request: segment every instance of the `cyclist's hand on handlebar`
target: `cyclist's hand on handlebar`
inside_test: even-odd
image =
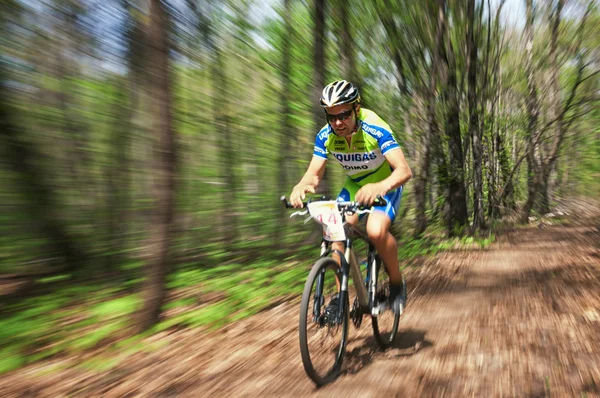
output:
[[[383,184],[379,183],[370,183],[360,188],[356,194],[355,200],[360,203],[366,206],[371,206],[378,196],[384,197],[387,192]]]
[[[311,185],[296,185],[293,190],[290,196],[290,202],[294,208],[301,208],[303,205],[303,201],[306,197],[305,193],[315,193],[315,188]]]

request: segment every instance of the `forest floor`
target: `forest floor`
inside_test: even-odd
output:
[[[556,225],[541,223],[506,231],[490,246],[481,250],[447,251],[406,271],[410,300],[401,321],[399,334],[391,349],[380,351],[373,337],[370,322],[366,317],[360,329],[350,326],[348,347],[342,373],[335,382],[317,389],[303,371],[298,342],[299,296],[257,314],[215,330],[182,328],[173,328],[146,338],[143,343],[156,346],[152,351],[139,350],[105,371],[65,365],[85,358],[51,358],[0,376],[0,397],[48,396],[157,397],[178,396],[400,396],[404,397],[429,396],[517,396],[521,397],[562,396],[591,397],[600,395],[600,218],[589,216]]]

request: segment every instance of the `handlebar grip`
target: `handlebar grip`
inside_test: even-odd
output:
[[[359,204],[358,207],[361,210],[369,209],[370,207],[375,206],[387,206],[388,203],[385,198],[384,199],[381,195],[377,195],[375,200],[369,205]]]
[[[377,195],[376,199],[375,200],[372,205],[381,206],[387,206],[388,203],[385,198],[384,199],[381,195]]]
[[[282,196],[281,195],[280,200],[287,209],[290,209],[295,207],[287,200],[286,196]],[[303,203],[302,209],[306,207],[306,203]]]

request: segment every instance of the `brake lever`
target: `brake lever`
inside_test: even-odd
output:
[[[299,216],[306,215],[308,212],[308,210],[303,210],[305,211],[300,211],[294,212],[290,215],[290,219],[291,218],[298,215]]]

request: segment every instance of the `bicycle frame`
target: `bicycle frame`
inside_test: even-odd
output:
[[[367,271],[369,274],[369,285],[367,290],[365,281],[362,276],[359,263],[354,252],[352,239],[348,237],[345,242],[345,252],[341,262],[341,273],[342,275],[340,297],[340,302],[345,302],[348,292],[349,276],[353,279],[360,307],[363,312],[375,315],[379,313],[378,308],[375,308],[375,296],[377,281],[377,261],[374,247],[363,232],[350,224],[347,223],[348,235],[355,235],[367,242],[369,246],[367,262],[368,262]],[[321,244],[321,257],[328,256],[331,252],[330,248],[331,243],[323,240]],[[315,296],[315,300],[322,301],[322,286],[323,282],[319,277]],[[321,303],[315,302],[313,308],[315,318],[320,314]],[[337,315],[339,321],[343,314],[343,309],[340,305],[339,311]]]

